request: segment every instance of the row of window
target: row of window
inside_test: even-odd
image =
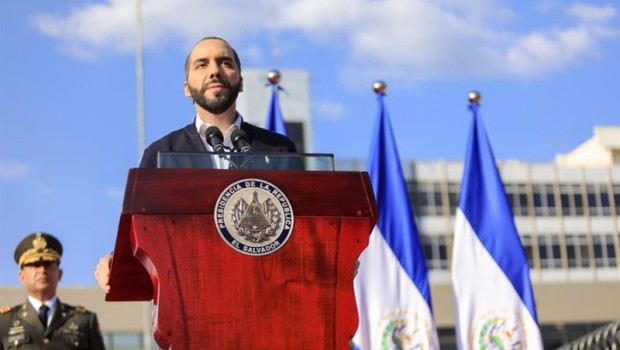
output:
[[[615,184],[611,186],[604,183],[582,185],[578,184],[534,184],[530,186],[522,183],[509,183],[504,186],[508,200],[515,216],[556,216],[560,215],[567,216],[582,216],[587,214],[591,216],[607,216],[612,215],[612,208],[615,207],[615,215],[620,215],[620,185]],[[456,183],[422,182],[408,182],[408,189],[414,210],[417,215],[446,215],[445,210],[449,210],[449,214],[454,215],[458,202],[458,194],[460,190],[460,184]]]
[[[618,258],[613,234],[596,234],[592,235],[580,234],[568,234],[563,236],[555,235],[542,235],[534,237],[529,235],[525,235],[521,237],[530,268],[547,269],[562,269],[565,265],[569,268],[588,268],[593,266],[597,268],[610,268],[618,266]],[[448,250],[447,237],[443,235],[432,236],[421,234],[420,239],[423,249],[428,269],[447,270],[450,264]]]

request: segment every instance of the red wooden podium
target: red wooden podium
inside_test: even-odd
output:
[[[154,324],[154,337],[162,349],[348,349],[350,339],[357,329],[358,319],[353,289],[354,266],[378,218],[378,213],[368,175],[364,172],[178,169],[130,169],[110,277],[111,292],[106,296],[106,301],[129,301],[152,300],[158,306]],[[294,216],[294,223],[287,241],[268,255],[254,256],[239,252],[221,235],[215,220],[218,201],[222,202],[221,195],[231,184],[244,179],[254,179],[274,185],[287,197]]]

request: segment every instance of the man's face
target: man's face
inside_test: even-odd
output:
[[[62,276],[62,272],[57,262],[51,262],[43,261],[23,265],[23,266],[19,273],[20,280],[27,290],[29,295],[37,296],[40,295],[54,295],[56,291],[58,283]]]
[[[188,74],[185,84],[185,95],[192,98],[196,104],[209,112],[213,114],[220,114],[227,110],[234,105],[239,92],[242,91],[242,78],[235,62],[232,50],[227,44],[220,40],[214,39],[208,39],[197,44],[190,55]]]

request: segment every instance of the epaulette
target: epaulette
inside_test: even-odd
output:
[[[11,309],[11,307],[7,306],[2,306],[4,307],[0,307],[0,314],[4,314],[9,312]]]
[[[81,313],[86,313],[87,311],[87,310],[84,306],[78,305],[76,307],[76,312]]]

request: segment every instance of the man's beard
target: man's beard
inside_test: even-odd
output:
[[[235,102],[240,90],[241,82],[234,85],[231,85],[228,81],[221,79],[217,79],[206,84],[200,89],[196,89],[188,85],[191,96],[195,103],[212,114],[221,114],[232,106]],[[214,94],[214,98],[210,99],[205,96],[205,93],[209,85],[217,82],[225,88]]]

